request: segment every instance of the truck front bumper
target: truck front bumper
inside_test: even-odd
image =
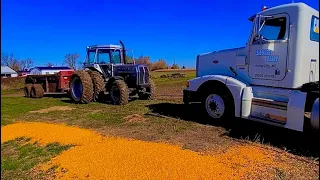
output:
[[[183,100],[184,104],[188,104],[192,102],[197,102],[198,100],[197,93],[196,91],[192,91],[185,89],[183,91]]]

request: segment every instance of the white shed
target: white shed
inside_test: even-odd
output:
[[[18,75],[18,73],[9,67],[7,66],[1,66],[1,77],[17,77]]]
[[[51,74],[55,74],[61,71],[67,71],[72,70],[71,68],[62,66],[58,67],[59,66],[55,67],[54,66],[50,67],[35,67],[30,70],[30,74],[33,75],[40,75]]]

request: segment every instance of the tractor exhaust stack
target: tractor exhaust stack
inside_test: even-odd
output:
[[[120,39],[120,43],[122,47],[123,59],[124,64],[127,64],[126,59],[126,50],[124,45],[122,41]]]

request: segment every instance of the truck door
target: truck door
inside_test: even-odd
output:
[[[277,14],[261,20],[260,31],[261,38],[258,39],[252,38],[249,49],[249,55],[248,66],[249,76],[254,79],[267,80],[273,80],[280,81],[285,78],[287,66],[288,58],[288,48],[289,26],[289,16],[286,14]]]

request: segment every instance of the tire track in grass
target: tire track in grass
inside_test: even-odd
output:
[[[188,150],[184,150],[180,147],[163,143],[147,142],[136,140],[113,137],[102,136],[95,132],[88,130],[75,127],[67,126],[63,124],[54,124],[35,122],[30,123],[17,123],[1,127],[1,143],[20,137],[29,137],[33,142],[37,141],[41,145],[57,142],[62,145],[76,145],[58,156],[47,163],[39,166],[41,170],[45,171],[54,166],[58,166],[55,173],[56,177],[62,179],[68,179],[72,178],[83,179],[171,179],[254,179],[258,177],[269,178],[274,177],[275,169],[282,172],[291,168],[287,162],[288,158],[284,155],[279,156],[276,152],[263,149],[256,146],[245,145],[230,147],[225,153],[216,153],[213,155],[206,155]]]

